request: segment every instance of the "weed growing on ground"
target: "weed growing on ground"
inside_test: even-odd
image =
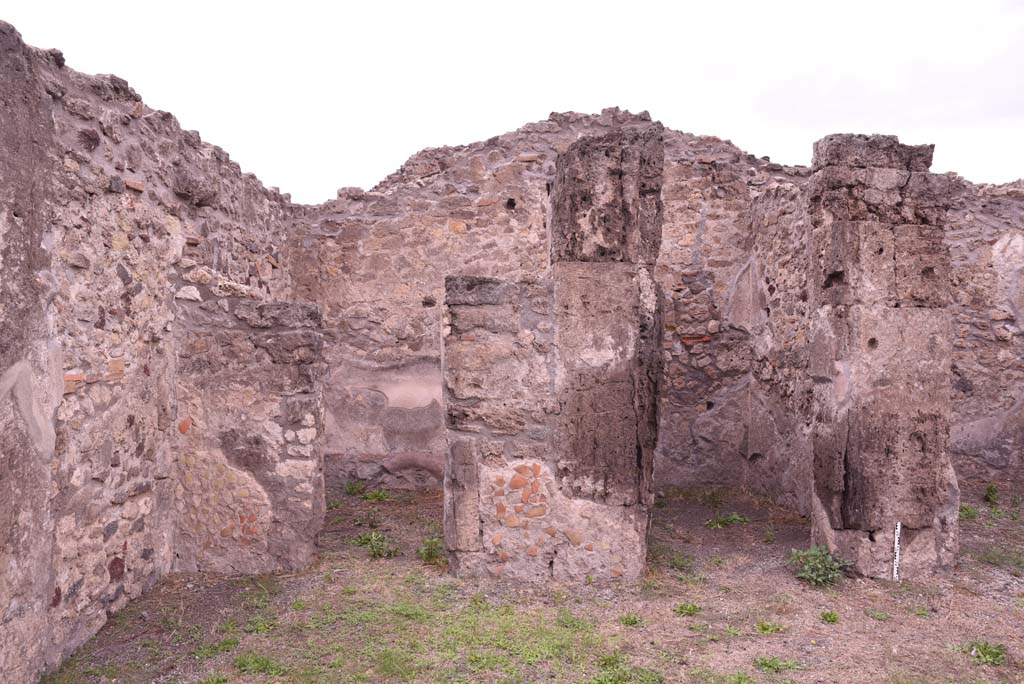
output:
[[[823,611],[820,615],[820,619],[824,622],[828,624],[834,624],[838,623],[839,619],[837,612],[829,610],[830,611]]]
[[[345,483],[344,488],[345,493],[350,496],[356,496],[362,494],[365,489],[365,483],[360,481],[352,481]]]
[[[641,616],[630,613],[619,617],[618,621],[624,626],[633,627],[638,627],[643,625],[643,620]]]
[[[279,663],[270,657],[249,651],[238,655],[234,660],[235,667],[242,673],[260,673],[274,676],[279,675],[284,673],[284,667]]]
[[[801,669],[800,662],[793,660],[783,660],[776,656],[760,656],[753,659],[754,667],[763,672],[775,674],[780,673],[784,671]]]
[[[355,545],[367,548],[371,558],[391,558],[398,554],[398,549],[387,536],[382,533],[375,531],[360,534],[352,541]]]
[[[200,681],[200,684],[228,684],[228,680],[227,676],[220,674],[211,675]]]
[[[887,612],[878,610],[870,609],[865,609],[865,615],[870,618],[879,621],[888,621],[891,616]]]
[[[843,562],[832,556],[824,545],[812,547],[802,551],[793,549],[791,553],[790,562],[796,569],[796,577],[814,586],[819,587],[835,584],[841,578],[844,566]]]
[[[984,492],[983,501],[991,506],[998,506],[1000,501],[998,489],[994,483],[989,483]]]
[[[964,520],[973,520],[979,517],[979,511],[977,507],[966,504],[961,504],[959,507],[959,517]]]
[[[784,631],[785,627],[778,623],[767,621],[758,621],[755,625],[756,631],[762,634],[769,634],[778,633]]]
[[[380,489],[366,491],[361,494],[361,498],[368,501],[376,501],[380,502],[390,500],[391,496],[386,490]]]
[[[678,615],[689,616],[695,615],[701,612],[701,608],[696,604],[691,602],[677,604],[673,609],[673,612]]]
[[[262,615],[258,615],[249,619],[243,629],[246,633],[255,634],[265,633],[273,630],[276,626],[276,620]]]
[[[192,655],[200,660],[205,660],[213,657],[219,654],[229,652],[238,646],[240,640],[236,637],[228,637],[218,641],[201,645],[192,650]]]
[[[724,515],[718,515],[706,521],[705,526],[714,529],[722,529],[737,524],[741,524],[749,522],[747,518],[735,512]]]
[[[1006,646],[1002,644],[993,644],[987,641],[972,641],[963,648],[972,658],[976,664],[980,664],[996,666],[1004,664],[1006,653]]]
[[[434,565],[443,565],[446,561],[441,537],[435,534],[432,534],[425,538],[421,546],[417,548],[416,553],[417,557],[424,563]]]
[[[661,684],[664,680],[662,675],[652,670],[638,667],[626,663],[622,656],[618,654],[601,658],[598,662],[599,672],[589,680],[589,684]]]
[[[730,674],[717,673],[709,670],[699,670],[691,672],[691,677],[694,684],[754,684],[754,679],[749,675],[741,672]]]

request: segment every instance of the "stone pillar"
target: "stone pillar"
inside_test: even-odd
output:
[[[460,576],[498,575],[523,580],[595,581],[639,578],[644,569],[652,493],[651,478],[657,430],[657,387],[660,375],[660,298],[651,275],[661,239],[661,178],[664,152],[661,126],[648,124],[578,141],[558,158],[552,195],[550,275],[535,282],[511,283],[476,277],[449,277],[446,282],[444,357],[445,397],[449,451],[445,471],[445,537],[453,571]]]
[[[946,306],[950,296],[950,258],[943,241],[943,223],[949,195],[949,178],[928,172],[933,146],[905,146],[892,136],[833,135],[816,142],[809,191],[810,310],[808,371],[815,387],[813,454],[814,508],[813,539],[828,545],[863,575],[892,578],[897,523],[900,527],[900,577],[920,575],[953,565],[957,546],[958,487],[947,449],[950,413],[951,318]]]

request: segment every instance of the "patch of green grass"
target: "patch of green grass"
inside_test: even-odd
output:
[[[724,515],[717,515],[703,523],[708,527],[712,529],[722,529],[737,524],[741,524],[749,522],[747,518],[735,512]]]
[[[269,632],[275,628],[277,623],[276,619],[262,615],[258,615],[249,619],[243,628],[243,631],[250,634],[257,634]]]
[[[344,488],[345,493],[350,496],[357,496],[363,493],[366,486],[364,482],[360,481],[352,481],[345,483]]]
[[[234,660],[235,667],[242,673],[260,673],[274,676],[283,674],[286,670],[281,664],[267,656],[250,651],[238,655]]]
[[[834,624],[838,623],[839,619],[838,613],[834,611],[828,610],[830,611],[824,611],[820,613],[820,619],[824,622],[828,624]]]
[[[637,667],[626,662],[619,653],[600,658],[598,662],[599,672],[589,680],[589,684],[662,684],[664,677],[659,673],[649,669]]]
[[[371,558],[388,558],[393,557],[398,554],[398,549],[387,536],[380,532],[374,531],[362,533],[352,541],[355,545],[367,548]]]
[[[592,625],[587,621],[574,615],[572,612],[565,608],[561,608],[558,612],[556,618],[556,625],[565,629],[576,631],[582,631],[591,629]]]
[[[238,637],[228,637],[218,641],[204,644],[197,647],[192,651],[192,655],[200,660],[205,660],[213,657],[219,654],[229,652],[235,649],[239,643]]]
[[[796,571],[796,577],[816,587],[828,586],[837,583],[841,577],[844,567],[844,563],[832,556],[826,546],[813,546],[806,550],[792,550],[790,560]]]
[[[376,651],[373,656],[374,664],[374,670],[378,673],[387,677],[411,681],[422,667],[414,655],[406,651],[395,648],[387,647]]]
[[[391,495],[384,489],[376,489],[364,492],[361,494],[361,498],[368,501],[372,501],[383,502],[391,499]]]
[[[753,662],[755,668],[763,672],[775,674],[791,670],[796,670],[802,667],[798,661],[792,660],[783,660],[776,656],[761,656],[753,658]]]
[[[754,684],[754,680],[750,675],[740,672],[730,674],[718,673],[708,670],[698,670],[690,673],[691,681],[695,684]]]
[[[961,504],[959,507],[959,517],[964,520],[973,520],[979,517],[979,511],[977,507],[966,504]]]
[[[292,609],[297,611],[301,611],[306,609],[307,605],[305,601],[301,599],[294,599],[290,605]]]
[[[1003,546],[993,546],[987,548],[977,556],[979,560],[988,564],[1008,570],[1013,574],[1019,576],[1024,570],[1024,551],[1009,547]]]
[[[926,606],[918,606],[912,611],[915,616],[922,617],[930,617],[932,611]]]
[[[339,501],[331,501],[326,503],[326,510],[330,511],[335,510],[342,508],[343,503]]]
[[[220,674],[214,674],[207,677],[200,681],[200,684],[228,684],[228,679],[226,675]]]
[[[870,609],[865,609],[865,615],[870,618],[879,621],[888,621],[891,616],[887,612],[878,610]]]
[[[629,613],[619,617],[618,620],[622,625],[630,627],[638,627],[644,624],[643,618],[635,614]]]
[[[781,624],[769,621],[762,621],[755,623],[755,628],[758,633],[765,634],[771,634],[783,632],[786,628]]]
[[[1000,502],[998,487],[993,483],[989,483],[986,487],[983,496],[983,501],[991,506],[998,506]]]
[[[432,565],[442,565],[446,563],[445,554],[441,537],[435,533],[426,537],[421,545],[417,548],[416,553],[417,557],[424,563]]]
[[[673,608],[673,612],[678,615],[689,616],[695,615],[701,612],[701,608],[696,604],[691,602],[679,603]]]
[[[993,644],[987,641],[972,641],[963,648],[972,658],[975,663],[978,664],[997,666],[1004,664],[1006,653],[1006,646],[1002,644]]]

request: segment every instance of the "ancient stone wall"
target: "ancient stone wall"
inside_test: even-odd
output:
[[[657,440],[658,386],[660,382],[660,296],[651,274],[661,243],[664,136],[660,124],[627,126],[605,135],[582,138],[557,157],[551,204],[551,271],[538,281],[513,283],[476,277],[451,277],[446,280],[444,365],[449,452],[445,472],[445,536],[453,570],[461,576],[497,575],[524,580],[558,579],[575,581],[634,580],[643,574],[653,489],[653,458]]]
[[[3,332],[0,404],[4,460],[0,464],[0,519],[5,539],[0,556],[0,667],[7,681],[28,683],[45,664],[53,664],[94,633],[110,615],[173,568],[266,570],[299,565],[308,557],[322,500],[314,442],[320,426],[313,384],[317,340],[296,342],[319,317],[310,314],[279,321],[254,305],[287,298],[291,287],[281,253],[292,208],[285,196],[267,190],[194,132],[183,131],[170,114],[148,109],[125,82],[113,76],[85,76],[65,67],[60,53],[26,48],[13,28],[0,23],[0,99],[4,108],[0,170]],[[272,472],[254,458],[253,435],[227,406],[260,415],[277,442]],[[268,514],[216,496],[211,489],[256,480],[258,484],[230,491],[269,501],[280,529],[265,530]],[[195,378],[246,345],[238,337],[253,342],[247,353],[217,367],[218,390]],[[238,431],[238,444],[216,429],[227,422]],[[205,546],[209,525],[217,525],[215,544]],[[204,502],[203,516],[193,516],[195,496]],[[247,548],[245,526],[257,532]],[[218,561],[202,563],[212,549]]]
[[[1024,185],[1021,181],[1000,186],[976,186],[958,178],[954,188],[955,201],[949,213],[945,239],[951,254],[954,325],[952,380],[953,425],[951,443],[958,475],[988,479],[996,476],[1016,482],[1024,482],[1024,460],[1020,457],[1024,446],[1024,338],[1020,322],[1024,316]]]

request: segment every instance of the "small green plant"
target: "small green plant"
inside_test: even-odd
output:
[[[814,586],[819,587],[835,584],[841,578],[844,567],[843,562],[833,557],[825,546],[813,546],[806,550],[791,550],[790,563],[796,568],[796,577]]]
[[[591,626],[589,622],[572,614],[573,613],[564,607],[558,611],[556,618],[556,624],[560,627],[574,631],[584,631],[590,629]]]
[[[599,672],[590,679],[588,684],[661,684],[664,680],[661,674],[649,669],[636,667],[627,663],[621,655],[617,654],[601,657],[598,661]]]
[[[991,506],[999,506],[1000,500],[998,489],[995,483],[989,483],[986,488],[983,495],[983,501]]]
[[[228,684],[228,679],[226,675],[220,674],[213,674],[200,681],[200,684]]]
[[[339,509],[343,506],[342,502],[338,501],[331,501],[326,504],[326,510],[330,511]]]
[[[1002,644],[993,644],[987,641],[973,641],[966,645],[964,650],[969,653],[976,664],[980,664],[996,666],[1004,664],[1006,653],[1006,646]]]
[[[619,617],[618,621],[624,626],[633,627],[638,627],[643,625],[643,620],[641,616],[630,613]]]
[[[300,611],[305,610],[307,606],[304,600],[296,599],[291,602],[291,607],[293,610]]]
[[[691,680],[696,684],[754,684],[754,680],[750,675],[741,672],[730,674],[724,674],[706,670],[698,670],[691,673]]]
[[[344,488],[345,493],[350,496],[356,496],[362,494],[365,489],[365,483],[360,481],[352,481],[345,483]]]
[[[760,656],[753,659],[754,667],[763,672],[775,674],[790,670],[796,670],[801,668],[800,663],[794,660],[783,660],[776,656]]]
[[[394,546],[389,537],[377,531],[363,533],[357,536],[353,541],[355,545],[367,548],[371,558],[391,558],[398,554],[398,548]]]
[[[785,627],[778,623],[767,621],[758,621],[755,625],[756,631],[763,634],[769,634],[778,633],[784,631]]]
[[[735,512],[724,515],[718,515],[706,521],[705,526],[714,529],[722,529],[736,524],[740,524],[750,522],[747,518]]]
[[[221,653],[229,652],[238,646],[240,640],[236,637],[229,637],[219,641],[201,645],[192,650],[192,655],[200,660],[205,660],[213,657]]]
[[[774,527],[770,526],[763,536],[762,541],[766,544],[771,544],[775,543],[776,539],[776,533]]]
[[[959,518],[966,520],[975,520],[979,515],[979,511],[977,507],[966,504],[961,504],[959,507]]]
[[[929,617],[931,614],[931,610],[926,606],[919,606],[913,610],[913,615],[920,617]]]
[[[891,616],[887,612],[878,610],[870,609],[865,609],[865,615],[870,618],[875,620],[884,622],[889,620]]]
[[[250,634],[259,634],[268,632],[272,630],[276,627],[276,620],[262,615],[258,615],[249,619],[243,628],[243,631]]]
[[[417,557],[424,563],[434,565],[443,565],[446,561],[441,537],[435,534],[432,534],[425,538],[421,546],[417,548],[416,553]]]
[[[701,612],[701,608],[695,603],[687,602],[678,604],[673,608],[673,612],[678,615],[689,616],[695,615]]]
[[[391,498],[390,494],[386,490],[380,489],[373,490],[370,490],[362,493],[361,498],[368,501],[386,501]]]
[[[824,622],[828,624],[834,624],[838,623],[839,619],[838,613],[834,611],[828,610],[830,611],[824,611],[820,613],[820,619]]]
[[[234,665],[241,673],[260,673],[274,676],[279,675],[284,673],[284,667],[270,657],[250,651],[239,655],[234,659]]]

